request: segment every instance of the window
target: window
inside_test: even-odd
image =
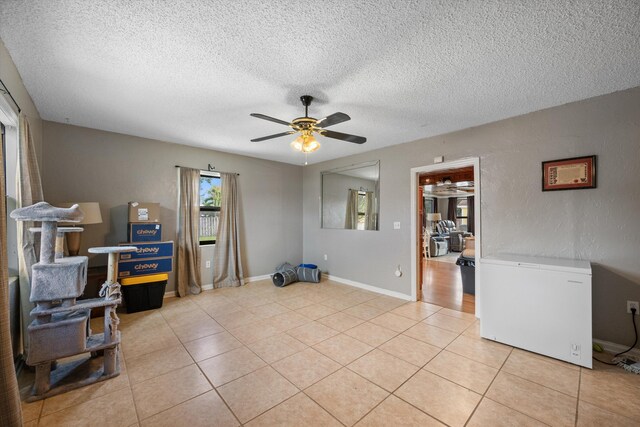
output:
[[[468,211],[467,198],[458,198],[456,206],[456,227],[463,230],[467,230]]]
[[[424,200],[424,210],[425,214],[428,213],[435,213],[435,207],[434,198],[430,197],[425,197]]]
[[[221,198],[221,179],[219,174],[202,172],[200,178],[200,210],[199,233],[199,243],[202,245],[215,244],[217,234],[220,210]]]
[[[357,207],[357,212],[358,216],[357,227],[358,230],[365,230],[366,211],[367,205],[366,194],[363,190],[358,192]]]

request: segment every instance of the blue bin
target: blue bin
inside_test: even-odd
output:
[[[317,269],[318,267],[318,266],[313,264],[301,264],[298,266],[304,268]]]

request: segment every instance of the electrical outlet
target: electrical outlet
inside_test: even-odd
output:
[[[634,308],[635,308],[636,313],[634,314],[639,315],[640,313],[640,306],[638,301],[627,301],[627,313],[630,314],[632,313],[631,309]]]
[[[207,260],[205,264],[206,269],[207,268],[210,268],[211,266],[211,261],[209,260]]]
[[[401,223],[399,222],[394,222],[393,225],[394,229],[400,229],[400,227]]]
[[[328,259],[328,255],[326,254],[324,254],[324,260],[327,261]]]

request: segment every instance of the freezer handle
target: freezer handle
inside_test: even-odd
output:
[[[537,264],[519,263],[518,262],[518,267],[534,269],[538,269],[541,267]]]

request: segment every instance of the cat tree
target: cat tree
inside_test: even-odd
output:
[[[43,223],[40,228],[41,240],[39,262],[32,266],[31,290],[30,299],[37,306],[31,311],[32,321],[27,330],[30,346],[26,364],[35,366],[36,374],[32,395],[27,401],[38,400],[119,375],[118,347],[120,340],[116,307],[121,301],[120,286],[117,282],[117,253],[137,250],[134,246],[90,248],[88,252],[109,254],[108,277],[101,289],[99,298],[76,300],[85,290],[88,258],[84,256],[62,257],[60,245],[56,248],[56,236],[66,232],[78,232],[74,229],[57,228],[57,222],[76,223],[83,219],[82,211],[75,205],[70,208],[56,208],[45,202],[41,202],[34,205],[14,210],[9,216],[18,221],[35,221]],[[92,334],[89,324],[91,309],[104,308],[104,333]],[[87,362],[90,355],[94,355],[103,350],[102,365],[95,369],[79,369],[80,365]],[[85,354],[85,358],[70,357]],[[52,375],[52,366],[56,367]]]

